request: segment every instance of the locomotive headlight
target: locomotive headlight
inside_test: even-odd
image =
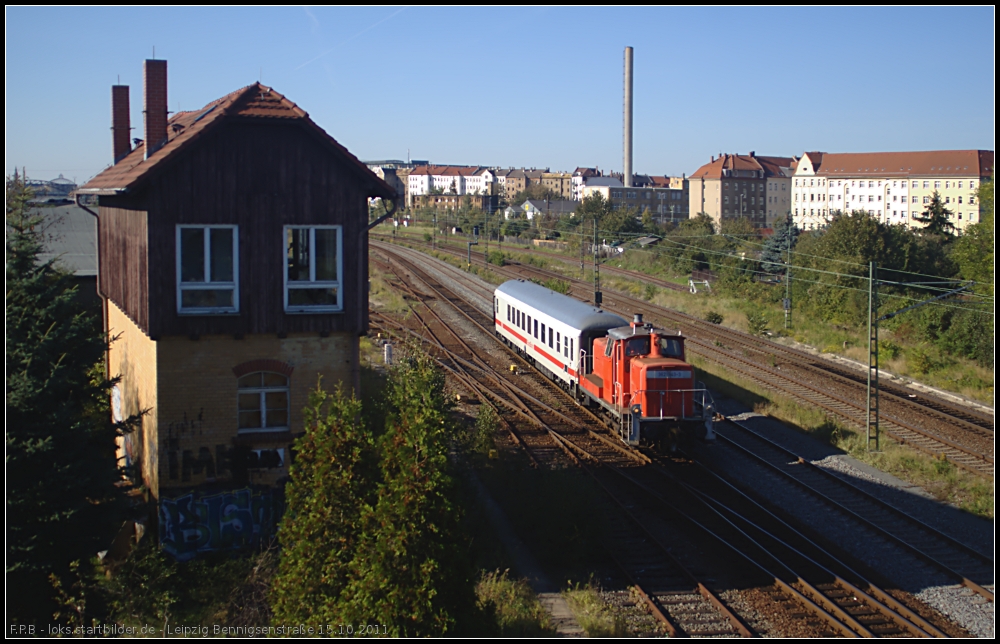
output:
[[[633,415],[641,415],[642,410],[641,406],[642,405],[637,403],[632,405],[630,410]]]

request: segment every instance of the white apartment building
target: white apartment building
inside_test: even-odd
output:
[[[792,179],[792,208],[794,223],[801,229],[814,229],[826,226],[834,212],[864,211],[886,224],[905,224],[911,227],[922,226],[916,220],[925,210],[935,192],[940,195],[946,208],[952,212],[951,222],[959,232],[979,220],[979,207],[976,194],[980,182],[993,176],[993,151],[977,150],[875,153],[834,153],[808,152],[797,162]]]
[[[434,191],[440,191],[445,194],[466,195],[487,195],[492,194],[493,185],[496,180],[496,174],[489,169],[479,166],[450,166],[429,165],[416,168],[408,175],[408,187],[409,195],[414,196],[426,195]]]

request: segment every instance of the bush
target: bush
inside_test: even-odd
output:
[[[720,324],[724,321],[724,316],[718,312],[714,310],[710,310],[705,314],[704,319],[709,322],[715,324]]]
[[[926,350],[922,347],[918,347],[911,351],[908,361],[909,367],[915,372],[922,375],[927,374],[934,366],[932,359]]]
[[[893,360],[900,356],[901,351],[901,347],[893,342],[888,340],[880,340],[878,344],[880,358],[888,360]]]
[[[423,238],[426,243],[430,243],[432,240],[432,235],[426,232],[423,234]]]
[[[768,330],[768,320],[765,314],[758,312],[748,312],[746,315],[748,330],[752,335],[762,335]]]
[[[647,301],[652,301],[658,292],[657,287],[650,283],[646,283],[644,289],[643,294],[643,298]]]
[[[569,293],[571,287],[569,283],[563,280],[549,279],[544,282],[543,286],[557,292],[565,295]]]
[[[500,251],[490,251],[487,256],[487,262],[499,266],[504,266],[506,262],[505,261],[505,255]]]

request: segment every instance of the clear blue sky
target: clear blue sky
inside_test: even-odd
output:
[[[6,173],[24,165],[32,178],[48,179],[60,173],[81,183],[111,163],[110,86],[118,81],[131,86],[134,135],[141,138],[142,61],[152,56],[168,59],[169,109],[192,110],[260,78],[302,107],[316,122],[361,159],[416,157],[442,163],[548,167],[564,170],[586,165],[621,171],[623,47],[635,47],[634,171],[675,175],[692,172],[720,151],[795,156],[806,150],[865,151],[995,148],[995,15],[993,7],[891,8],[538,8],[6,8]]]

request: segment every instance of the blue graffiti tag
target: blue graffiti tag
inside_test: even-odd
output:
[[[255,543],[274,534],[274,497],[269,493],[254,494],[250,487],[230,492],[219,493],[201,497],[191,493],[175,499],[162,499],[160,503],[160,543],[162,548],[181,562],[195,557],[197,553],[241,547]]]

